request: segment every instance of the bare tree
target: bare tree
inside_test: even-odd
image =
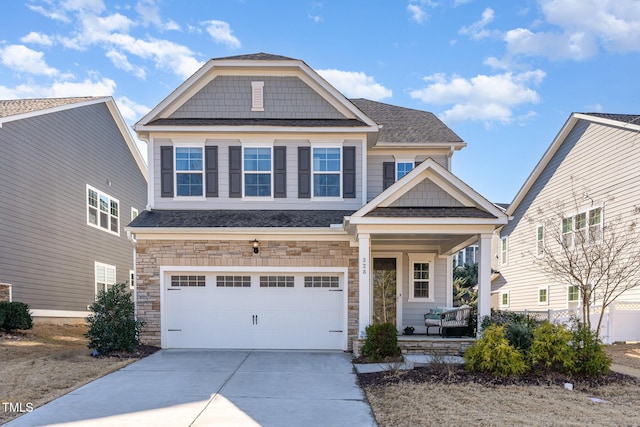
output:
[[[573,206],[561,202],[550,204],[547,210],[539,209],[535,217],[528,217],[530,223],[536,224],[538,243],[535,256],[535,263],[548,277],[554,281],[577,287],[579,292],[582,311],[581,321],[591,329],[590,311],[593,304],[602,305],[596,330],[599,334],[605,309],[625,292],[640,285],[640,237],[637,233],[637,222],[638,208],[634,208],[628,214],[604,219],[606,201],[584,208],[584,202],[591,199],[588,192],[582,192],[579,197],[573,190]]]

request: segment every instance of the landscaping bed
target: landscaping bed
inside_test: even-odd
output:
[[[16,411],[16,404],[20,404],[22,410],[38,407],[91,381],[123,367],[156,351],[157,347],[141,346],[132,353],[121,353],[106,357],[93,357],[87,346],[87,340],[83,335],[87,329],[85,325],[53,325],[37,324],[30,330],[8,333],[0,332],[0,389],[0,425],[22,414]],[[13,403],[13,408],[2,403]]]
[[[359,381],[365,391],[379,426],[452,425],[471,425],[486,426],[501,425],[562,426],[595,425],[604,426],[637,425],[640,418],[640,379],[616,373],[611,373],[596,379],[574,378],[559,374],[537,375],[530,373],[520,377],[500,378],[491,375],[466,372],[462,366],[436,363],[429,366],[408,371],[391,371],[358,375]],[[618,344],[606,347],[607,354],[612,358],[614,364],[640,368],[640,344]],[[565,383],[572,383],[573,390],[565,390]]]

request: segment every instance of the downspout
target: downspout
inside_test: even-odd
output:
[[[138,285],[137,280],[137,267],[136,262],[137,264],[136,249],[137,242],[135,236],[131,231],[127,230],[127,238],[132,245],[133,249],[133,267],[135,283],[134,284],[134,315],[136,320],[138,320],[138,316],[137,289]]]

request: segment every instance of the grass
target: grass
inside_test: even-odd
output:
[[[463,381],[458,375],[467,375],[456,368],[439,363],[423,370],[439,371],[432,377],[409,372],[389,372],[374,380],[362,377],[360,379],[379,426],[415,426],[430,425],[453,426],[465,425],[484,426],[522,425],[533,426],[623,426],[640,425],[640,380],[614,373],[601,383],[587,382],[576,382],[572,391],[565,389],[562,381],[542,379],[530,384],[522,384],[517,381],[492,381],[480,378],[465,377]],[[640,369],[640,344],[630,345],[615,345],[607,347],[607,351],[615,364]]]
[[[91,381],[123,367],[136,360],[135,358],[119,358],[115,357],[99,358],[92,357],[83,334],[86,330],[85,325],[48,325],[36,324],[32,330],[11,332],[11,334],[0,333],[0,414],[0,425],[22,414],[6,410],[9,406],[2,403],[21,404],[24,409],[29,402],[34,408],[44,404]]]

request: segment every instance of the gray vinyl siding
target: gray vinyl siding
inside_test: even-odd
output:
[[[527,216],[536,216],[539,209],[549,211],[548,204],[563,199],[567,204],[567,214],[578,213],[572,207],[572,176],[576,193],[581,196],[587,192],[596,206],[604,205],[604,220],[618,216],[628,217],[640,203],[640,193],[637,188],[640,183],[640,145],[635,131],[593,123],[580,120],[569,134],[514,213],[513,219],[502,231],[502,236],[509,235],[509,263],[499,267],[503,279],[492,287],[496,291],[510,291],[510,309],[559,309],[567,307],[567,285],[556,281],[542,274],[534,264],[536,223],[527,221]],[[549,284],[549,306],[538,306],[537,288]],[[640,288],[624,295],[621,300],[640,300]],[[591,208],[591,200],[580,197],[580,211]],[[546,245],[553,244],[547,238]]]
[[[141,212],[146,205],[146,182],[105,104],[93,105],[6,123],[0,129],[0,281],[13,284],[13,301],[23,301],[35,309],[66,310],[85,310],[94,299],[95,280],[94,261],[115,266],[118,283],[129,280],[129,271],[133,269],[133,249],[123,228],[130,222],[132,206]],[[87,184],[119,200],[120,236],[87,225],[86,188]]]
[[[446,306],[446,291],[447,259],[436,256],[434,266],[434,275],[435,281],[434,285],[435,301],[427,303],[423,302],[409,302],[409,297],[412,291],[409,286],[410,280],[410,266],[408,254],[404,254],[403,259],[403,276],[402,306],[403,310],[402,317],[403,322],[402,327],[409,325],[416,327],[417,332],[424,333],[424,315],[431,308]]]
[[[239,140],[224,140],[206,139],[205,145],[218,146],[218,197],[210,197],[203,200],[189,200],[185,198],[174,199],[161,197],[160,178],[160,171],[158,167],[149,173],[154,173],[154,209],[161,209],[323,209],[358,210],[362,205],[362,146],[360,141],[352,140],[337,140],[335,146],[356,146],[356,198],[346,198],[341,201],[324,201],[320,198],[314,199],[298,199],[298,146],[311,146],[307,140],[276,140],[273,146],[286,146],[286,173],[287,191],[286,198],[275,198],[269,201],[259,200],[253,201],[248,198],[229,198],[229,146],[239,146],[243,143]],[[170,139],[156,139],[154,143],[154,164],[160,165],[160,146],[173,144]],[[248,142],[245,146],[252,146]]]
[[[367,197],[369,201],[373,199],[383,191],[383,163],[388,162],[395,162],[395,159],[393,155],[381,155],[369,154],[367,160]],[[416,161],[421,162],[430,157],[439,164],[448,169],[448,160],[446,155],[435,155],[429,156],[425,155],[416,156]]]
[[[296,77],[252,76],[217,76],[172,114],[169,118],[269,118],[292,119],[341,119],[346,118],[321,96],[300,79]],[[264,105],[264,111],[252,111],[252,81],[264,81],[263,99]]]

